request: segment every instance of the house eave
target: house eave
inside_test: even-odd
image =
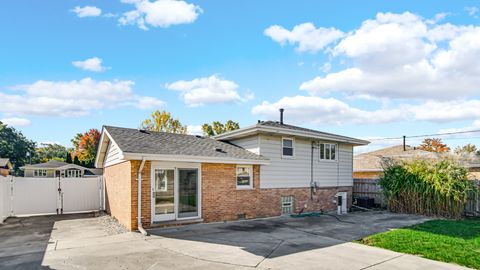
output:
[[[179,155],[168,155],[156,154],[136,153],[132,153],[124,152],[121,158],[124,160],[140,160],[144,159],[152,161],[163,161],[186,162],[209,163],[237,164],[243,164],[264,165],[268,165],[271,163],[267,160],[245,159],[226,158],[218,157],[197,156]]]
[[[334,134],[325,134],[321,135],[313,132],[303,131],[299,131],[283,128],[262,126],[256,125],[236,130],[226,133],[215,136],[214,138],[218,140],[230,140],[237,139],[253,135],[262,134],[284,135],[300,137],[311,139],[332,141],[337,142],[347,143],[356,146],[366,145],[370,143],[369,141],[352,138],[348,138],[343,136],[338,136]]]

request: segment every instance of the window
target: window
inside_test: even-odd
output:
[[[282,214],[290,214],[293,212],[294,200],[293,196],[282,196],[281,199],[281,203],[282,211],[281,209]]]
[[[236,179],[236,183],[237,189],[248,189],[253,188],[252,173],[252,166],[240,165],[237,166]]]
[[[82,177],[82,171],[77,169],[69,169],[65,171],[65,177],[70,178],[78,178]]]
[[[162,170],[156,169],[155,171],[157,179],[159,179],[156,181],[157,185],[157,191],[163,192],[167,192],[168,190],[168,178],[173,179],[173,170]]]
[[[36,177],[47,177],[47,170],[34,170],[33,172],[33,176]]]
[[[293,158],[294,156],[294,139],[288,138],[282,138],[282,157]]]
[[[320,160],[336,160],[336,152],[337,146],[336,144],[322,143],[321,142],[319,149]]]

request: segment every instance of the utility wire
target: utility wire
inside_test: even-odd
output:
[[[480,130],[471,130],[467,131],[449,132],[444,133],[430,134],[421,135],[417,135],[405,136],[405,138],[421,138],[425,137],[442,136],[450,135],[463,134],[473,133],[480,132]],[[403,139],[403,136],[399,136],[401,137],[392,137],[378,138],[374,138],[368,140],[370,141],[375,141],[388,140],[392,140]],[[468,137],[471,138],[473,137]],[[454,138],[449,138],[452,139]]]

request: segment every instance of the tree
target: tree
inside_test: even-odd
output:
[[[463,146],[459,146],[454,150],[455,154],[459,154],[457,155],[464,154],[470,154],[472,153],[479,154],[477,147],[474,145],[469,143],[469,144]]]
[[[210,137],[213,136],[225,133],[225,132],[229,132],[240,128],[238,122],[235,122],[231,120],[229,120],[224,124],[222,124],[222,123],[218,121],[214,121],[211,125],[207,123],[206,123],[202,125],[202,129],[205,135]]]
[[[187,134],[187,127],[181,123],[178,119],[174,119],[169,112],[163,111],[161,112],[157,110],[152,113],[151,118],[144,120],[141,124],[141,128],[149,131],[166,132],[170,133]]]
[[[35,151],[36,153],[35,158],[34,158],[36,163],[43,163],[53,159],[56,160],[61,161],[65,161],[66,155],[65,157],[65,152],[67,151],[66,147],[63,146],[58,144],[46,144],[39,147],[37,147]]]
[[[425,138],[422,143],[418,148],[422,150],[439,153],[446,152],[450,151],[450,148],[445,144],[444,144],[440,138]]]
[[[65,154],[65,162],[71,164],[73,163],[71,152],[67,150]]]
[[[14,166],[16,174],[20,172],[19,168],[25,164],[30,162],[30,157],[27,156],[27,152],[30,155],[34,155],[35,151],[35,143],[27,138],[20,132],[15,129],[4,124],[0,120],[0,157],[5,158],[9,158]]]
[[[95,160],[101,134],[97,129],[91,129],[86,132],[79,137],[78,134],[72,139],[72,144],[73,142],[75,148],[73,152],[74,160],[74,164],[79,165],[81,161],[87,167],[93,167]]]

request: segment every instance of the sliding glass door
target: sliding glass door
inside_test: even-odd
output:
[[[175,178],[175,169],[155,169],[154,174],[154,186],[153,190],[154,210],[155,221],[171,220],[175,219],[175,184],[174,186]]]
[[[165,221],[179,219],[183,219],[200,217],[200,203],[199,192],[200,188],[199,177],[199,168],[172,168],[152,167],[152,213],[153,221]]]
[[[178,205],[178,218],[194,217],[198,217],[198,169],[178,169],[179,174],[178,181],[179,184],[178,187],[179,200]]]

